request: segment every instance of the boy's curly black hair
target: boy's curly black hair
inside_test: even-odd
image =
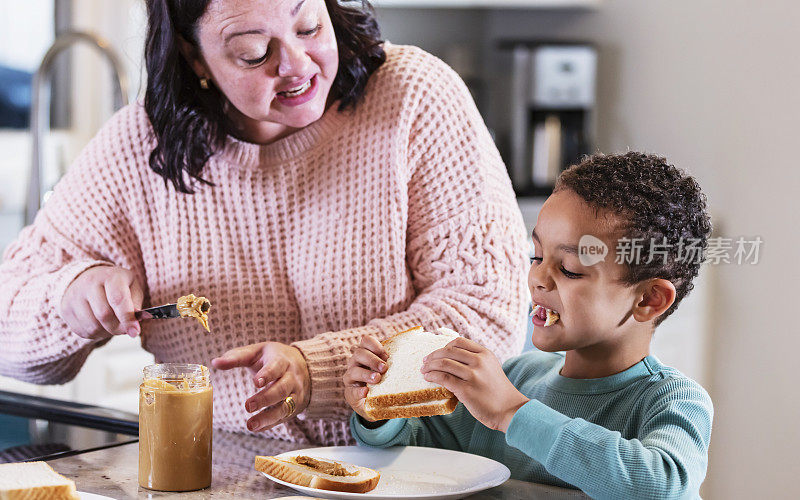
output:
[[[712,226],[707,210],[705,196],[694,178],[670,164],[663,157],[637,152],[629,152],[624,154],[610,155],[598,154],[586,157],[579,163],[564,171],[557,180],[555,191],[570,189],[598,211],[609,211],[620,219],[623,236],[641,245],[641,260],[625,263],[630,270],[623,283],[631,285],[653,278],[668,279],[676,288],[676,298],[671,307],[653,323],[657,326],[675,310],[680,302],[693,288],[693,280],[697,275],[705,257]],[[653,259],[649,259],[653,241],[659,247]]]

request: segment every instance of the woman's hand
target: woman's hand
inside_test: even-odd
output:
[[[375,420],[367,416],[364,405],[368,390],[366,383],[378,383],[386,369],[386,362],[388,354],[382,345],[373,336],[364,336],[360,344],[354,351],[348,362],[347,369],[343,377],[345,398],[348,403],[361,417],[368,421],[372,422]]]
[[[506,432],[512,418],[518,409],[530,400],[518,391],[506,376],[498,359],[489,350],[478,344],[460,336],[443,348],[433,352],[424,359],[422,370],[425,379],[443,386],[453,392],[475,418],[489,428]]]
[[[109,265],[102,265],[87,269],[78,275],[66,289],[60,305],[60,314],[72,332],[86,339],[100,340],[116,335],[127,334],[135,338],[141,331],[140,326],[134,315],[135,310],[141,309],[143,298],[143,289],[133,272],[123,268]]]
[[[310,400],[310,376],[306,361],[299,349],[279,342],[264,342],[231,349],[221,356],[212,360],[212,367],[223,371],[239,367],[247,368],[253,375],[253,380],[259,391],[245,401],[245,409],[250,413],[258,412],[247,420],[247,428],[252,431],[262,431],[288,420],[300,413],[307,407]],[[291,395],[296,405],[295,411],[289,415],[284,400]]]

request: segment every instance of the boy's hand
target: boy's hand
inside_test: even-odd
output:
[[[443,348],[433,352],[424,359],[422,370],[425,380],[439,384],[453,392],[475,418],[489,428],[506,432],[514,413],[529,400],[514,387],[505,374],[498,359],[488,350],[482,346],[463,337],[459,337]]]
[[[367,416],[364,405],[368,390],[366,383],[378,383],[386,369],[386,362],[388,354],[382,345],[373,336],[364,336],[359,346],[354,351],[349,361],[343,379],[345,387],[345,399],[356,412],[367,421],[374,422],[375,420]]]

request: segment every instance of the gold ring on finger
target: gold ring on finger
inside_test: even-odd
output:
[[[296,404],[293,397],[290,395],[284,399],[283,404],[286,409],[286,416],[283,418],[288,418],[292,416],[296,409]]]

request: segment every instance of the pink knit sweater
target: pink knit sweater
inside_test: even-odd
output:
[[[449,327],[488,347],[503,360],[521,351],[528,300],[524,227],[505,168],[465,85],[446,64],[416,48],[386,44],[387,62],[370,78],[365,98],[354,112],[339,113],[332,106],[319,121],[269,146],[228,139],[225,148],[210,159],[202,173],[215,187],[199,186],[194,195],[178,194],[147,166],[153,143],[148,117],[139,103],[118,111],[81,153],[35,220],[6,251],[0,271],[0,374],[42,384],[63,383],[73,378],[97,344],[72,334],[58,313],[63,291],[80,272],[102,263],[112,263],[135,271],[145,285],[145,306],[167,303],[190,291],[211,300],[210,335],[194,320],[147,321],[142,324],[142,345],[160,362],[204,363],[234,347],[270,340],[293,344],[303,352],[311,375],[311,404],[299,417],[264,433],[272,437],[323,445],[351,443],[346,420],[351,411],[344,401],[342,377],[350,351],[366,333],[382,338],[415,325]],[[246,433],[244,400],[256,391],[245,368],[213,373],[215,426]]]

